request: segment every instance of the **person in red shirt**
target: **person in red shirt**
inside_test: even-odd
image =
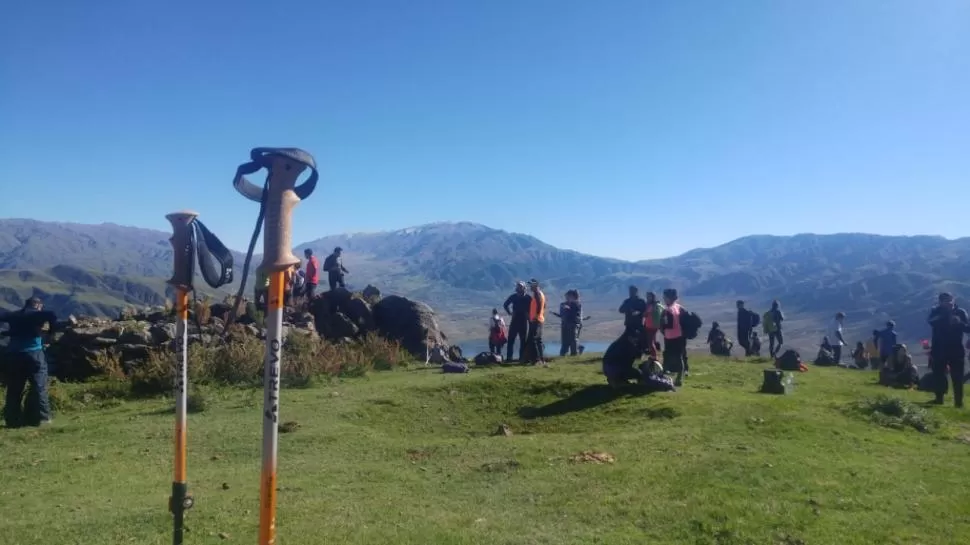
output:
[[[312,250],[308,248],[304,252],[307,262],[305,271],[306,285],[305,292],[308,305],[314,297],[319,280],[319,261],[313,254]]]

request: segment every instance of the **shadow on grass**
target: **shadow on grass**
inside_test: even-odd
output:
[[[540,407],[529,406],[519,409],[519,416],[525,420],[557,416],[587,410],[612,402],[622,397],[646,395],[642,390],[631,388],[616,390],[607,385],[591,385],[584,388],[576,390],[565,397]]]

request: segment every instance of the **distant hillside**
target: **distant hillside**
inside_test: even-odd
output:
[[[389,293],[398,293],[424,300],[437,309],[456,336],[480,336],[488,309],[499,305],[517,279],[540,278],[554,303],[567,288],[578,288],[595,319],[590,322],[586,337],[611,338],[619,324],[616,308],[631,283],[655,292],[670,286],[679,288],[688,304],[705,313],[705,321],[719,320],[732,329],[733,299],[744,298],[760,309],[778,297],[793,318],[792,333],[802,337],[804,346],[816,342],[836,310],[848,313],[850,332],[855,339],[892,316],[910,340],[925,335],[925,314],[938,291],[946,289],[963,298],[970,293],[970,239],[949,240],[939,237],[907,237],[854,234],[745,237],[714,248],[692,250],[680,256],[633,263],[556,248],[528,235],[507,232],[468,222],[431,224],[388,232],[333,235],[299,245],[297,253],[310,246],[322,260],[335,246],[343,246],[353,288],[372,283]],[[120,304],[155,301],[166,294],[162,282],[171,272],[171,252],[167,233],[107,224],[83,225],[0,219],[0,261],[2,301],[18,299],[35,285],[64,302],[97,299],[92,308],[112,308]]]

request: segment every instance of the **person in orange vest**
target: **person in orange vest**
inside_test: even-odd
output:
[[[532,295],[529,310],[529,327],[528,331],[527,344],[531,349],[529,356],[528,363],[537,364],[544,364],[544,346],[542,338],[542,332],[545,319],[546,301],[546,297],[540,288],[538,280],[534,279],[529,280],[529,285]]]

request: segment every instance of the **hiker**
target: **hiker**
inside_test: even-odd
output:
[[[506,361],[511,363],[516,339],[520,342],[519,353],[519,360],[522,361],[528,332],[529,312],[531,301],[531,297],[527,292],[525,283],[519,280],[516,284],[514,293],[509,296],[503,304],[504,311],[511,316],[508,332],[507,354]]]
[[[896,344],[885,364],[880,370],[880,384],[896,388],[907,389],[918,385],[920,379],[918,370],[905,344]]]
[[[843,325],[845,317],[844,313],[840,311],[836,313],[835,318],[831,327],[830,340],[832,347],[832,352],[833,358],[837,364],[841,365],[842,361],[842,348],[847,344],[844,339],[843,334]]]
[[[643,331],[643,316],[647,309],[646,301],[639,296],[639,291],[637,287],[631,285],[628,290],[629,296],[619,307],[619,313],[624,314],[624,327],[627,332],[636,336],[642,343]]]
[[[55,313],[43,310],[43,304],[39,298],[33,297],[26,300],[22,309],[5,313],[0,316],[0,323],[7,323],[9,328],[7,335],[10,339],[7,348],[6,376],[7,386],[4,413],[4,418],[8,429],[24,425],[37,426],[51,423],[51,412],[47,387],[48,369],[42,336],[44,324],[49,327],[48,335],[53,332],[57,321]],[[23,390],[29,384],[30,389],[26,397],[26,404],[22,407]]]
[[[655,293],[651,291],[646,293],[646,310],[643,315],[643,320],[644,332],[643,343],[645,350],[653,359],[657,359],[660,348],[660,344],[657,340],[657,334],[662,325],[664,308],[663,304],[657,301]]]
[[[578,339],[581,331],[583,318],[582,313],[582,305],[580,301],[578,290],[572,289],[566,292],[564,302],[560,304],[559,313],[553,312],[551,313],[561,319],[561,340],[560,357],[564,356],[568,353],[572,356],[578,355]]]
[[[503,346],[507,343],[506,325],[504,319],[501,317],[497,308],[493,308],[490,320],[489,337],[489,352],[497,355],[501,355]]]
[[[324,262],[324,271],[328,273],[328,280],[331,292],[338,287],[345,288],[344,276],[350,272],[343,266],[342,259],[342,248],[338,246],[334,248],[333,253],[326,258]]]
[[[745,351],[745,357],[752,355],[751,342],[751,338],[755,328],[760,324],[760,317],[757,313],[745,308],[745,302],[741,300],[736,301],[737,313],[737,333],[738,343]]]
[[[608,383],[612,388],[617,389],[627,385],[629,381],[639,378],[639,374],[633,365],[642,353],[639,334],[625,329],[621,336],[610,344],[603,356],[602,369]]]
[[[863,342],[859,341],[851,355],[855,366],[860,369],[865,369],[869,367],[870,363],[870,356]]]
[[[711,354],[718,356],[729,357],[733,342],[726,337],[718,322],[713,322],[712,327],[707,338],[707,344],[709,344]]]
[[[749,356],[760,357],[761,355],[762,343],[757,331],[751,331],[750,352]]]
[[[663,358],[662,366],[666,370],[677,374],[674,383],[675,387],[681,387],[685,374],[688,370],[686,349],[687,339],[684,334],[682,320],[682,308],[678,301],[677,289],[669,288],[663,291],[663,298],[666,306],[662,326],[664,339]]]
[[[837,364],[837,363],[833,355],[833,347],[828,336],[824,336],[814,363],[815,365],[824,366],[832,366]]]
[[[293,276],[292,291],[292,300],[294,306],[302,306],[297,302],[302,302],[302,298],[303,294],[306,289],[306,279],[305,272],[298,263],[295,267],[295,272]]]
[[[879,344],[880,330],[872,330],[872,336],[866,343],[866,351],[869,355],[870,359],[870,367],[874,369],[880,369],[884,363],[880,356]]]
[[[544,364],[544,345],[542,335],[545,318],[546,300],[544,293],[541,291],[538,280],[534,278],[529,280],[529,285],[531,292],[531,298],[529,308],[529,324],[528,335],[526,343],[530,349],[530,351],[527,363],[538,364]]]
[[[774,299],[770,310],[764,313],[762,322],[763,328],[763,332],[768,335],[769,341],[769,356],[774,359],[780,350],[784,341],[782,331],[782,324],[785,319],[784,315],[780,308],[780,302]]]
[[[304,254],[307,260],[305,272],[306,283],[304,291],[309,304],[316,294],[317,287],[319,282],[319,264],[318,260],[313,254],[313,250],[308,248],[304,250]]]
[[[957,306],[952,295],[945,292],[938,295],[938,305],[931,310],[928,321],[932,329],[931,352],[931,370],[935,376],[936,386],[934,404],[943,404],[948,385],[947,380],[947,369],[953,383],[954,404],[958,408],[963,408],[963,392],[966,356],[963,337],[965,333],[970,332],[970,318],[965,310]]]
[[[894,321],[890,320],[886,323],[886,328],[879,332],[878,342],[880,363],[883,367],[896,350],[897,344],[897,334],[895,330],[896,325]]]

